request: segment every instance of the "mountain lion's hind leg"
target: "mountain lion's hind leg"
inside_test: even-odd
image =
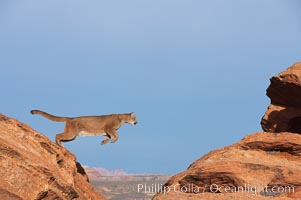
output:
[[[61,147],[62,145],[61,141],[62,142],[66,142],[74,140],[74,139],[77,137],[72,134],[66,134],[64,131],[63,133],[57,134],[55,138],[56,142],[56,144],[60,145]]]
[[[77,135],[77,126],[76,122],[70,122],[72,123],[67,122],[65,128],[64,132],[56,135],[55,140],[58,145],[62,146],[61,142],[66,142],[71,141],[75,139]]]
[[[107,134],[108,135],[103,136],[106,138],[101,142],[101,145],[103,145],[107,143],[109,140],[110,142],[111,136]]]
[[[55,138],[56,144],[58,144],[58,145],[62,146],[61,141],[63,137],[64,139],[64,131],[63,133],[57,134]]]

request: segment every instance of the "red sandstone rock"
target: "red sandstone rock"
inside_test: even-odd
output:
[[[267,96],[271,99],[271,103],[262,119],[261,124],[264,131],[271,132],[290,132],[301,133],[301,62],[298,62],[284,71],[273,77],[270,80],[271,83],[267,90]]]
[[[276,200],[285,199],[289,200],[296,199],[301,199],[301,134],[285,133],[278,134],[263,132],[260,132],[247,136],[239,142],[230,146],[213,151],[199,159],[189,166],[187,170],[174,176],[163,186],[171,190],[165,194],[162,192],[157,194],[153,199],[156,200],[192,199],[205,200],[213,200],[217,199],[221,200],[240,199],[246,200],[251,199],[266,200],[272,198]],[[275,191],[277,189],[281,190],[286,187],[286,191],[281,192]],[[219,192],[217,186],[221,188]]]
[[[0,199],[3,200],[35,200],[41,199],[46,200],[60,199],[65,200],[75,199],[86,200],[102,200],[106,199],[96,191],[88,181],[87,175],[79,163],[77,163],[74,155],[67,150],[55,144],[45,136],[31,129],[29,126],[0,114]]]

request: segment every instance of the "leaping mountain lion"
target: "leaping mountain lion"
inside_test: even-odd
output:
[[[55,140],[58,145],[62,146],[61,142],[66,142],[74,140],[78,136],[89,136],[104,135],[105,139],[101,143],[102,145],[105,144],[111,140],[112,144],[118,140],[118,134],[116,131],[125,123],[129,123],[135,125],[138,123],[135,116],[133,112],[131,113],[119,114],[115,114],[96,116],[91,116],[69,117],[61,117],[55,116],[39,110],[31,110],[31,114],[38,114],[50,120],[57,122],[66,122],[64,132],[60,133],[56,135]]]

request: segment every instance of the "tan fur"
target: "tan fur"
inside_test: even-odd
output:
[[[89,135],[93,136],[100,135],[104,135],[105,139],[100,144],[105,144],[111,140],[112,144],[118,140],[118,134],[116,131],[125,123],[129,123],[134,125],[138,124],[134,113],[119,114],[115,114],[98,116],[84,116],[71,118],[69,117],[62,117],[54,116],[42,111],[38,110],[32,110],[30,114],[38,114],[50,120],[58,122],[66,122],[64,132],[56,135],[56,142],[58,145],[62,145],[61,142],[66,142],[74,140],[78,136],[84,136]]]

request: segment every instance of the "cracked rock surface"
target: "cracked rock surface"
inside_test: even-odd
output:
[[[84,170],[78,162],[76,162],[76,157],[66,149],[55,144],[45,136],[35,131],[29,126],[7,116],[0,114],[0,199],[10,200],[41,200],[39,199],[48,200],[59,199],[63,200],[80,199],[84,200],[88,199],[95,200],[104,200],[105,198],[94,189],[88,181],[88,178]]]
[[[264,132],[260,132],[246,136],[238,143],[216,150],[212,151],[191,164],[187,170],[172,177],[163,187],[170,189],[168,193],[164,194],[163,192],[159,193],[153,198],[154,200],[191,199],[213,200],[217,199],[221,200],[240,199],[248,200],[249,199],[263,200],[272,198],[276,200],[285,199],[289,200],[296,199],[300,199],[301,195],[301,135],[285,132],[277,134]]]

